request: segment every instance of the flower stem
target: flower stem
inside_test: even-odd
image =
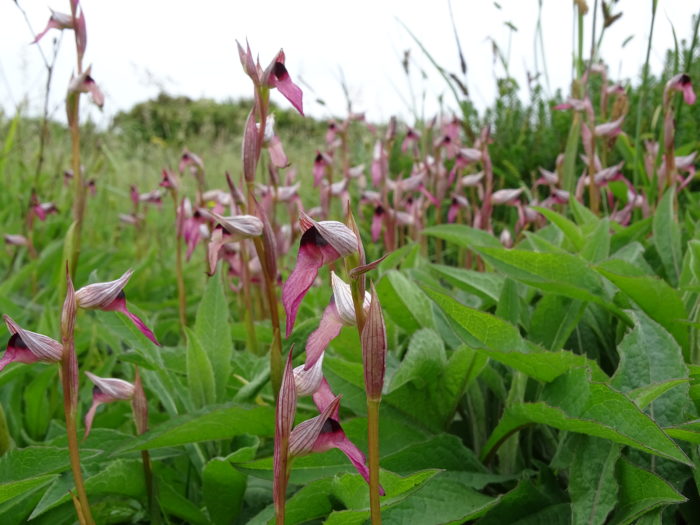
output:
[[[371,523],[374,525],[381,524],[380,497],[379,472],[379,407],[380,401],[367,399],[368,423],[368,454],[370,504]]]
[[[178,292],[178,297],[180,328],[181,335],[184,335],[184,329],[187,323],[186,314],[186,299],[184,278],[183,273],[182,250],[182,238],[179,226],[176,232],[176,273]],[[178,199],[177,192],[172,192],[176,222],[181,220],[178,216]]]
[[[80,463],[77,429],[77,415],[78,387],[77,383],[78,369],[72,334],[69,340],[64,342],[64,355],[61,363],[62,371],[61,377],[64,395],[64,408],[66,420],[66,427],[71,467],[75,483],[78,499],[81,509],[78,517],[82,516],[81,524],[93,525],[94,521],[92,517],[84,485]]]

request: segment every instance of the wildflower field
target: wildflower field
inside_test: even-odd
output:
[[[4,242],[0,257],[3,353],[0,359],[0,523],[303,524],[633,524],[700,524],[700,182],[695,178],[700,137],[700,104],[695,100],[700,74],[699,12],[680,42],[670,42],[663,74],[650,75],[647,62],[635,80],[614,79],[595,46],[585,50],[580,36],[570,90],[548,99],[533,76],[528,102],[521,101],[514,79],[500,78],[498,99],[484,112],[477,112],[464,85],[465,67],[450,70],[416,40],[418,50],[442,74],[450,101],[438,116],[374,123],[352,110],[324,123],[304,116],[305,91],[286,64],[285,51],[259,58],[252,42],[241,40],[231,56],[250,85],[250,99],[225,104],[163,95],[117,115],[109,129],[98,129],[80,108],[106,102],[87,62],[89,21],[78,0],[64,1],[34,42],[63,33],[63,53],[75,54],[75,70],[66,94],[64,123],[22,112],[0,115],[0,215]],[[574,2],[579,21],[599,11],[592,40],[599,42],[616,19],[616,2]],[[652,32],[658,4],[652,0],[648,18]]]

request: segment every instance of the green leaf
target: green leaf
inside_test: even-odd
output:
[[[186,327],[185,328],[187,339],[186,361],[188,390],[190,394],[194,406],[198,408],[215,402],[216,392],[215,393],[216,383],[211,363],[208,356],[195,332]]]
[[[568,204],[574,219],[579,226],[586,227],[594,227],[600,219],[583,204],[576,199],[570,199]]]
[[[501,442],[514,432],[529,424],[536,423],[545,424],[561,430],[581,433],[602,438],[685,464],[691,464],[684,452],[663,432],[655,422],[646,415],[629,399],[606,384],[593,382],[588,377],[587,371],[583,369],[575,369],[548,384],[543,391],[543,402],[518,404],[507,408],[501,420],[489,438],[481,454],[482,458],[490,456]]]
[[[159,490],[158,499],[162,509],[168,513],[183,519],[187,523],[195,525],[209,525],[210,522],[199,508],[180,493],[168,483],[160,480],[158,488]]]
[[[238,406],[208,407],[197,412],[172,418],[137,437],[120,449],[121,452],[177,446],[197,442],[226,439],[243,434],[252,434],[268,437],[274,435],[274,408],[258,406],[252,407]]]
[[[618,485],[615,476],[615,467],[621,452],[620,446],[612,442],[589,436],[576,435],[571,437],[576,441],[572,446],[574,455],[569,474],[569,493],[571,500],[573,523],[584,523],[590,525],[603,525],[608,515],[614,508],[617,502]]]
[[[677,286],[681,270],[682,260],[681,235],[680,228],[674,216],[674,202],[676,193],[675,188],[671,187],[665,193],[658,205],[656,211],[653,216],[653,241],[664,267],[669,283],[673,286]]]
[[[639,270],[634,269],[629,264],[619,260],[611,260],[599,266],[596,270],[609,280],[636,303],[647,315],[660,324],[670,332],[684,351],[684,355],[687,354],[689,342],[688,327],[681,322],[688,318],[685,307],[677,291],[669,286],[666,282],[658,278],[639,274]]]
[[[198,308],[195,322],[194,331],[206,354],[213,370],[216,383],[216,399],[220,402],[225,400],[227,382],[231,374],[231,363],[233,352],[233,346],[231,332],[229,324],[228,305],[222,289],[221,270],[218,270],[216,274],[208,280],[207,286]]]
[[[602,219],[597,224],[591,234],[586,236],[585,242],[581,253],[581,257],[588,262],[595,263],[607,258],[610,253],[611,242],[610,231],[610,221],[607,219]]]
[[[464,306],[452,298],[432,290],[427,290],[428,294],[445,313],[451,319],[466,332],[465,342],[480,352],[496,360],[523,372],[538,380],[549,382],[574,367],[587,366],[591,368],[593,377],[603,381],[607,378],[594,361],[588,360],[585,356],[577,355],[567,351],[551,352],[525,340],[514,326],[490,314]]]
[[[691,407],[688,382],[689,372],[684,360],[681,349],[672,336],[658,324],[640,312],[632,312],[634,327],[619,344],[617,350],[620,356],[618,368],[610,383],[615,388],[623,392],[636,391],[641,388],[656,386],[652,391],[636,392],[635,397],[640,394],[643,400],[658,392],[661,397],[652,402],[648,412],[661,426],[669,426],[678,424],[686,420]],[[671,390],[663,385],[673,380],[681,380],[681,385]]]
[[[562,232],[574,248],[577,253],[583,248],[584,242],[584,237],[579,227],[572,221],[560,214],[550,209],[538,206],[533,206],[532,208],[544,216]]]
[[[660,506],[683,502],[687,500],[671,486],[656,475],[636,466],[626,459],[622,457],[618,462],[616,472],[620,489],[618,505],[611,522],[612,525],[625,525],[631,523],[646,513]]]
[[[528,336],[534,342],[539,344],[552,351],[561,350],[569,337],[579,324],[587,305],[585,302],[555,295],[545,295],[538,302],[532,314]]]
[[[205,465],[202,471],[202,496],[212,522],[217,525],[227,525],[241,512],[246,485],[246,476],[234,468],[229,461],[219,458],[214,458]]]
[[[4,502],[27,493],[32,490],[39,488],[46,485],[55,479],[59,475],[55,474],[48,474],[40,476],[4,483],[0,483],[0,503],[4,503]]]
[[[395,503],[391,503],[382,506],[382,522],[386,525],[396,525],[409,523],[413,525],[433,525],[437,523],[461,523],[478,518],[490,509],[497,500],[474,491],[462,482],[462,473],[456,472],[443,472],[435,475],[406,497]],[[369,511],[334,511],[324,523],[334,525],[356,523],[364,523],[369,517]]]
[[[695,444],[700,445],[700,422],[696,421],[692,421],[673,427],[667,427],[663,430],[670,436],[676,439],[680,439]]]
[[[407,278],[404,273],[396,270],[389,270],[382,278],[377,285],[377,289],[384,312],[399,326],[410,333],[422,327],[434,329],[435,325],[430,302],[421,289],[412,281]]]
[[[513,525],[534,525],[539,523],[556,524],[569,524],[571,510],[569,505],[561,502],[556,495],[543,488],[537,487],[529,480],[520,482],[515,488],[500,498],[499,502],[480,520],[479,525],[502,525],[506,524]]]
[[[426,440],[411,444],[393,453],[382,457],[382,468],[401,474],[406,474],[419,470],[434,468],[455,471],[468,471],[474,474],[475,486],[473,488],[480,489],[486,483],[493,481],[502,481],[502,479],[492,479],[494,475],[488,474],[486,469],[480,462],[472,450],[466,447],[456,435],[443,433],[431,437]]]
[[[487,359],[484,355],[465,347],[460,347],[452,353],[448,361],[442,340],[439,335],[431,330],[424,329],[415,333],[411,340],[406,354],[391,382],[391,388],[384,398],[385,402],[433,431],[439,431],[449,423],[453,416],[460,398],[469,382],[474,379],[486,364]]]
[[[547,293],[553,293],[598,304],[618,315],[623,319],[627,319],[624,313],[607,299],[600,278],[579,256],[563,253],[542,253],[519,250],[508,250],[500,248],[479,248],[478,250],[486,260],[500,271],[514,279],[542,290]]]
[[[504,281],[503,277],[497,274],[488,272],[482,272],[449,266],[435,264],[431,264],[430,269],[438,276],[457,288],[461,289],[492,301],[498,301]]]
[[[107,463],[103,463],[91,469],[93,473],[87,472],[85,479],[85,488],[88,495],[120,494],[125,496],[138,497],[145,493],[145,486],[142,463],[136,460],[117,459]],[[57,480],[44,495],[30,517],[32,519],[58,506],[71,500],[70,491],[74,490],[74,483],[72,475],[66,474]]]
[[[576,175],[575,170],[581,130],[581,116],[577,111],[572,118],[571,126],[568,133],[564,154],[564,160],[562,174],[562,188],[572,194],[575,188]],[[576,199],[570,199],[572,202]]]
[[[480,246],[501,247],[500,241],[491,234],[485,231],[464,225],[454,224],[443,224],[426,228],[421,232],[425,235],[440,238],[464,248],[471,249]]]

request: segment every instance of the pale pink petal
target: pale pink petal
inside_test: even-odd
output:
[[[340,332],[343,326],[343,322],[338,315],[335,302],[332,298],[331,301],[324,311],[318,328],[310,334],[306,346],[306,359],[304,367],[305,371],[311,369],[321,357],[328,345]]]
[[[115,311],[120,312],[127,316],[146,337],[158,346],[161,346],[154,334],[143,322],[139,317],[132,313],[127,309],[125,296],[124,296],[123,292],[110,304],[102,309],[106,311]]]

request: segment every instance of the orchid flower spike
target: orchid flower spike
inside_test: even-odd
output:
[[[128,317],[146,337],[152,341],[156,345],[161,346],[152,331],[147,327],[139,317],[132,313],[127,308],[125,295],[123,290],[134,271],[130,269],[122,275],[119,279],[112,281],[87,285],[77,290],[76,295],[77,306],[86,309],[96,309],[106,311],[117,311],[122,313]]]
[[[12,362],[18,362],[28,364],[40,361],[52,363],[58,362],[62,359],[63,347],[59,342],[52,339],[47,336],[26,330],[20,327],[12,318],[7,315],[2,315],[7,326],[11,336],[7,344],[6,350],[0,362],[0,372],[7,365]]]
[[[339,258],[352,254],[358,250],[358,243],[357,238],[353,231],[344,224],[337,221],[315,221],[303,212],[299,222],[304,230],[300,243],[296,266],[283,285],[282,294],[282,300],[287,317],[286,326],[286,336],[290,335],[293,328],[296,316],[301,302],[313,283],[321,267]]]
[[[84,438],[87,438],[90,432],[95,414],[97,409],[100,404],[123,400],[131,400],[135,392],[135,387],[133,384],[121,379],[111,378],[103,378],[89,372],[85,372],[89,379],[94,383],[92,404],[85,417],[85,433]]]

